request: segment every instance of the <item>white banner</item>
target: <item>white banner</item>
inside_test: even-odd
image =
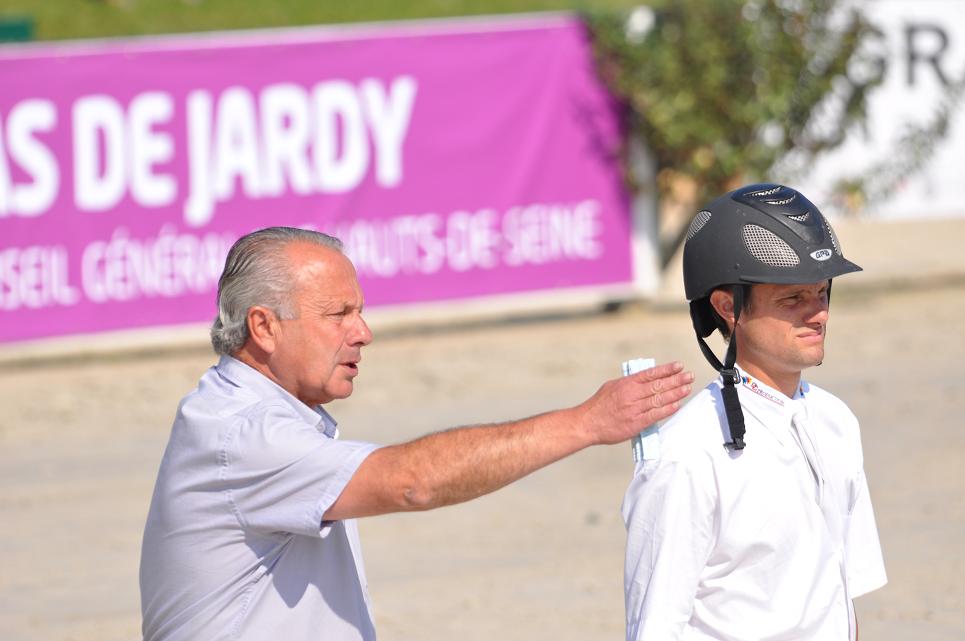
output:
[[[842,147],[820,159],[805,178],[795,184],[826,212],[833,215],[858,212],[875,219],[897,219],[965,217],[965,100],[960,100],[952,110],[947,134],[916,168],[915,153],[907,141],[909,125],[921,127],[934,121],[942,100],[953,86],[965,83],[965,3],[958,0],[869,0],[861,3],[867,17],[880,31],[873,43],[874,54],[885,68],[884,84],[871,95],[867,125],[864,131],[852,131]],[[863,203],[860,199],[847,199],[834,192],[841,179],[873,179],[867,183],[875,193],[884,184],[893,187],[879,197]]]

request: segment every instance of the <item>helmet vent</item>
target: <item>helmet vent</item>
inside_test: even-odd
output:
[[[690,225],[687,235],[687,240],[689,240],[695,236],[706,224],[711,219],[711,212],[704,210],[697,213]]]
[[[763,197],[770,196],[779,192],[783,187],[779,185],[768,189],[758,191],[750,192],[746,194],[749,197]]]
[[[842,254],[840,244],[834,231],[825,218],[824,224],[830,238],[834,250],[840,257]]]
[[[792,215],[787,217],[792,220],[799,223],[805,223],[810,217],[810,212],[799,215]]]
[[[797,197],[796,193],[788,198],[776,200],[765,200],[768,204],[781,207],[785,206],[793,202]]]
[[[791,267],[799,265],[800,260],[795,251],[784,241],[775,234],[760,226],[748,224],[742,228],[742,235],[745,246],[751,255],[767,265],[778,267]]]

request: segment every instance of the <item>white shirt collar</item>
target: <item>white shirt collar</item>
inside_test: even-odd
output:
[[[283,401],[290,406],[308,423],[314,426],[330,438],[338,438],[337,421],[320,405],[309,407],[279,385],[250,366],[230,356],[222,355],[216,367],[217,371],[224,379],[238,387],[242,387],[254,390],[261,398],[273,398]]]
[[[807,390],[807,384],[802,380],[792,398],[751,376],[738,368],[741,382],[737,387],[742,409],[771,431],[780,443],[785,444],[790,435],[791,420],[794,415],[802,412],[806,415],[805,395]]]

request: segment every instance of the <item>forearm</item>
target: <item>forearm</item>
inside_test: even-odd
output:
[[[590,445],[592,440],[580,428],[574,409],[551,412],[509,423],[459,428],[426,436],[415,441],[385,449],[384,455],[395,459],[402,477],[396,481],[404,494],[400,497],[407,509],[430,509],[466,501],[496,490],[533,472]]]
[[[592,439],[578,426],[577,409],[556,411],[509,423],[463,427],[431,434],[409,442],[377,449],[363,462],[343,496],[352,496],[356,499],[346,506],[341,497],[326,514],[326,519],[366,516],[390,512],[426,510],[470,500],[496,490],[538,469],[590,445]]]

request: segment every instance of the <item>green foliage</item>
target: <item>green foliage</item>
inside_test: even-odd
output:
[[[0,16],[28,16],[36,23],[35,38],[43,40],[88,38],[97,37],[297,26],[305,25],[398,20],[508,13],[581,9],[591,0],[409,0],[402,2],[391,0],[367,0],[363,2],[341,2],[313,0],[0,0]],[[606,9],[630,8],[639,0],[592,0],[594,7]]]
[[[779,163],[792,155],[799,166],[841,143],[848,129],[864,121],[869,92],[881,82],[883,69],[867,56],[864,44],[872,29],[861,13],[848,3],[835,0],[664,0],[652,3],[652,28],[642,34],[650,20],[644,8],[629,17],[611,12],[594,12],[587,15],[601,72],[611,89],[628,104],[630,133],[645,141],[657,163],[660,197],[672,198],[676,187],[683,180],[695,186],[689,193],[699,203],[745,182],[772,177]]]

